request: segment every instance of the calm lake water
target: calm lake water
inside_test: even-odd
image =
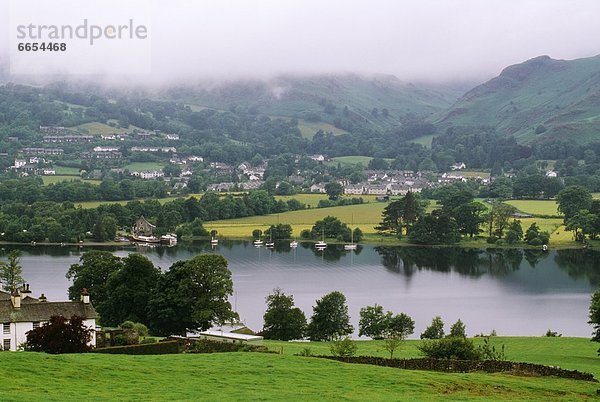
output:
[[[204,252],[217,252],[227,259],[233,275],[235,294],[231,299],[241,318],[251,329],[261,329],[266,297],[275,287],[281,287],[286,293],[294,295],[295,303],[310,317],[315,300],[334,290],[342,291],[346,296],[353,325],[358,328],[359,308],[377,303],[385,309],[409,314],[416,321],[415,338],[419,335],[435,315],[442,316],[447,328],[459,318],[466,324],[468,334],[487,333],[495,329],[499,335],[543,335],[549,328],[566,336],[590,337],[591,329],[587,323],[590,294],[600,285],[600,252],[589,250],[533,251],[444,248],[359,246],[357,252],[346,252],[331,245],[323,252],[315,250],[307,244],[291,250],[286,243],[275,250],[254,247],[248,242],[222,240],[214,251],[206,241],[169,248],[106,248],[120,257],[139,250],[164,270],[177,260],[187,259]],[[84,250],[67,247],[38,247],[22,248],[23,277],[30,283],[35,296],[43,292],[51,300],[66,300],[69,281],[64,277],[70,265],[78,261]]]

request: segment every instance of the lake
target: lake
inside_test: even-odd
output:
[[[446,322],[446,329],[459,318],[466,324],[469,336],[495,331],[500,335],[543,335],[549,328],[566,336],[590,337],[591,327],[587,324],[590,296],[600,283],[600,252],[589,250],[565,250],[544,252],[535,250],[499,250],[423,247],[390,247],[360,246],[356,252],[348,252],[331,245],[324,251],[317,251],[307,243],[294,250],[284,243],[274,250],[254,247],[249,241],[221,241],[214,251],[208,242],[183,243],[173,247],[142,248],[131,246],[116,248],[102,248],[123,257],[131,252],[141,252],[164,270],[177,260],[187,259],[204,252],[217,252],[227,259],[233,276],[235,295],[230,299],[244,323],[254,330],[261,329],[266,295],[279,286],[288,294],[293,294],[297,306],[310,318],[315,300],[334,289],[343,292],[347,297],[351,319],[358,333],[359,308],[377,303],[387,310],[408,313],[417,322],[413,338],[418,336],[437,314]],[[51,300],[66,300],[69,281],[64,277],[70,265],[78,261],[84,250],[76,247],[21,247],[23,274],[36,296],[43,292]],[[11,249],[5,246],[4,253]]]

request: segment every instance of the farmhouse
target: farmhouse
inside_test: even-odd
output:
[[[26,333],[31,330],[49,321],[52,316],[61,316],[68,318],[75,316],[83,317],[83,322],[86,327],[92,330],[92,340],[88,343],[94,347],[96,339],[95,331],[96,323],[96,312],[90,301],[89,295],[85,289],[79,301],[48,302],[43,294],[38,298],[33,298],[29,289],[29,284],[11,294],[0,290],[0,323],[2,323],[2,331],[0,335],[0,345],[3,350],[16,351],[26,340]]]

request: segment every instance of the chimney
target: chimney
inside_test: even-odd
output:
[[[85,304],[89,304],[90,302],[89,294],[87,288],[83,288],[81,295],[81,301]]]
[[[11,300],[12,304],[15,309],[19,309],[21,306],[21,296],[19,292],[15,290],[11,294]]]
[[[38,301],[41,302],[47,302],[47,300],[46,296],[42,293],[39,298]]]
[[[31,292],[29,284],[24,284],[22,288],[21,289],[21,294],[22,298],[25,298],[26,296],[30,296],[32,292]]]

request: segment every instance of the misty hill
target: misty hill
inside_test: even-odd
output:
[[[406,83],[393,76],[383,75],[366,77],[352,74],[346,75],[325,75],[305,77],[284,76],[268,80],[235,81],[213,85],[204,85],[177,87],[169,90],[166,95],[168,99],[198,106],[232,111],[240,108],[256,113],[273,116],[291,117],[311,122],[323,122],[333,124],[338,128],[350,130],[353,124],[365,123],[382,128],[394,127],[398,124],[398,120],[410,116],[424,117],[449,107],[464,91],[455,88],[443,87],[433,88]]]
[[[436,116],[435,123],[440,127],[459,126],[492,126],[501,134],[512,134],[520,142],[528,142],[558,138],[573,140],[583,144],[598,138],[598,123],[600,123],[600,56],[569,61],[553,59],[547,56],[542,56],[505,68],[499,76],[469,91],[448,110]]]

